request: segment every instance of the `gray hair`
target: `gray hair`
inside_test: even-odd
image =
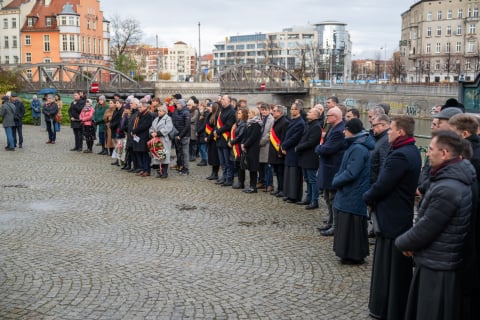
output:
[[[47,99],[51,99],[54,100],[54,98],[52,94],[48,94],[47,97]]]
[[[99,101],[102,100],[102,101],[106,101],[106,97],[104,95],[100,95],[98,99]]]
[[[284,106],[282,105],[278,105],[276,106],[280,113],[285,114],[287,113],[287,108]]]
[[[138,105],[140,103],[139,99],[135,98],[134,98],[130,100],[130,103],[135,103],[133,104]]]
[[[371,111],[375,116],[384,115],[385,113],[385,109],[380,106],[376,106],[368,110]]]
[[[163,104],[157,107],[158,112],[159,111],[165,111],[163,112],[168,113],[168,107],[167,109],[166,105]]]
[[[390,118],[385,114],[380,114],[382,115],[378,115],[374,118],[378,121],[385,121],[386,123],[390,123]]]

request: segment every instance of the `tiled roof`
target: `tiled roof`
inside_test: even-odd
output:
[[[16,9],[20,8],[21,4],[26,3],[28,3],[30,1],[35,1],[33,0],[14,0],[7,5],[2,8],[2,10],[7,10]]]
[[[35,5],[32,10],[26,17],[38,17],[38,20],[33,26],[29,27],[26,21],[21,31],[43,31],[48,30],[53,31],[58,30],[57,26],[56,19],[57,14],[61,13],[65,5],[68,3],[72,5],[72,9],[75,8],[79,4],[80,0],[52,0],[49,6],[45,6],[43,1],[38,1]],[[52,17],[56,18],[52,21],[52,26],[46,26],[46,17]]]

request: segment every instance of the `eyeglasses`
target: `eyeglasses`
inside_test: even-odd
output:
[[[335,116],[333,114],[327,114],[326,117],[328,117]]]
[[[375,127],[379,125],[385,125],[387,124],[383,122],[379,122],[381,123],[372,124],[372,127]]]

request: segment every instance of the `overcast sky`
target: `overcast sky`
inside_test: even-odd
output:
[[[268,0],[211,0],[207,1],[183,0],[154,1],[149,0],[101,0],[101,7],[107,20],[116,13],[123,18],[132,17],[139,21],[144,31],[143,42],[155,46],[155,35],[159,37],[159,46],[170,47],[175,41],[184,41],[198,50],[198,23],[200,23],[201,54],[212,52],[214,43],[222,41],[228,36],[260,33],[278,32],[287,27],[296,26],[303,26],[328,20],[332,20],[346,23],[352,42],[353,59],[375,58],[380,54],[383,59],[385,51],[380,49],[386,47],[388,59],[394,50],[398,50],[398,44],[401,34],[401,15],[419,0],[294,0],[290,1]]]

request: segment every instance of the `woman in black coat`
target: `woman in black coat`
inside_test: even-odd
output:
[[[206,121],[205,128],[205,136],[204,140],[207,144],[208,164],[212,166],[212,170],[211,175],[206,179],[211,180],[217,180],[220,166],[216,144],[216,140],[214,136],[214,130],[220,110],[220,105],[216,102],[206,106],[209,114]]]
[[[248,112],[248,118],[246,127],[245,134],[241,147],[242,151],[246,152],[247,168],[249,170],[250,182],[250,187],[243,190],[243,192],[248,193],[257,193],[257,178],[259,166],[259,162],[260,142],[262,127],[263,123],[259,115],[259,110],[256,108],[250,108]]]
[[[139,167],[141,170],[137,175],[145,177],[150,175],[150,157],[148,151],[147,143],[150,138],[149,130],[153,121],[153,117],[149,110],[149,104],[146,102],[141,102],[138,106],[138,112],[134,121],[133,127],[131,133],[133,144],[132,150],[136,154]]]
[[[234,163],[235,171],[237,172],[238,182],[231,187],[234,189],[243,189],[245,180],[245,168],[241,164],[241,144],[244,138],[245,134],[246,126],[246,122],[248,119],[248,109],[244,108],[239,108],[236,112],[237,121],[232,127],[230,139],[228,145],[232,150],[232,154],[234,158]]]

